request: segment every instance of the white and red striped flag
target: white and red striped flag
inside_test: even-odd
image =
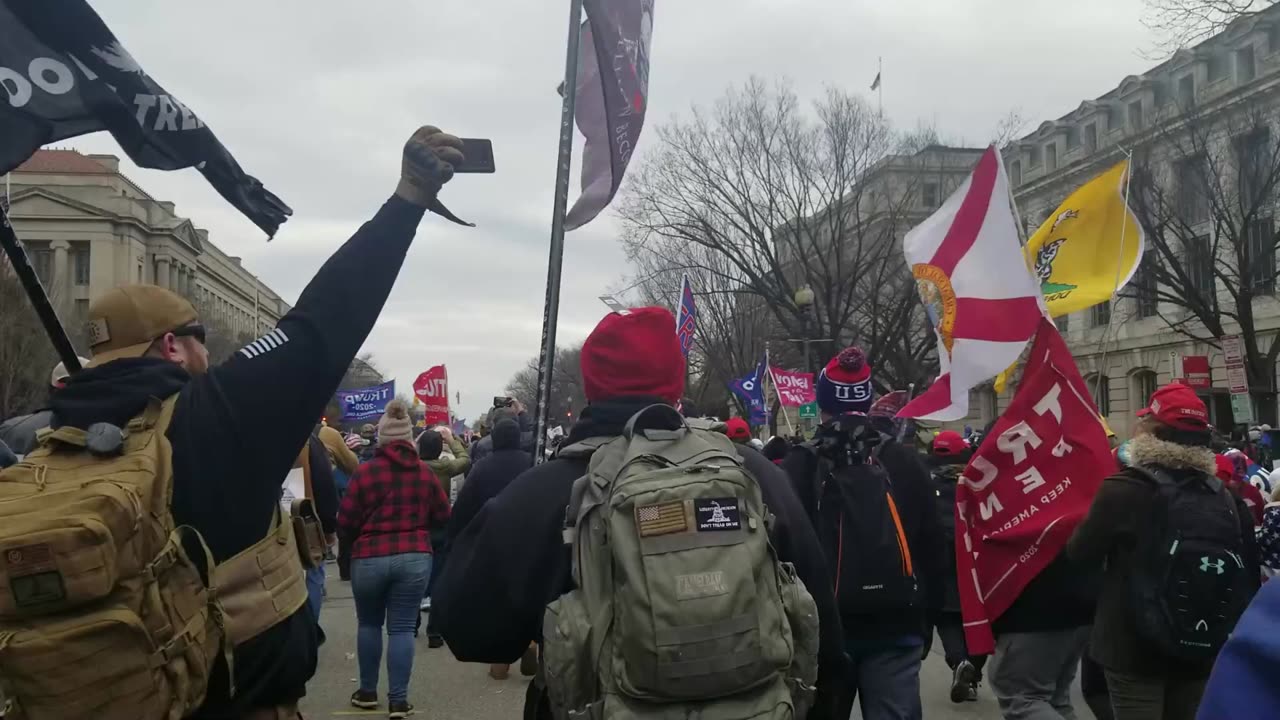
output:
[[[1035,331],[1043,313],[1040,288],[1024,261],[1011,207],[1008,182],[996,148],[990,146],[970,176],[931,217],[907,233],[903,251],[910,266],[930,323],[936,330],[941,374],[931,387],[903,408],[897,416],[940,421],[958,420],[968,414],[969,390],[997,375],[1016,360]]]

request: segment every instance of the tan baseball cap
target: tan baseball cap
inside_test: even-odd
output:
[[[95,300],[89,307],[87,332],[93,357],[87,366],[94,367],[120,358],[141,357],[156,339],[167,333],[195,322],[199,317],[189,301],[170,291],[154,285],[136,284],[111,289]]]

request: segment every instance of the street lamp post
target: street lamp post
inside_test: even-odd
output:
[[[802,344],[803,351],[804,373],[812,373],[811,346],[813,342],[836,342],[830,338],[812,338],[809,323],[815,301],[815,293],[810,287],[805,286],[797,290],[793,299],[797,308],[801,311],[802,327],[802,338],[789,338],[788,342],[798,342]],[[806,425],[811,421],[806,420]]]

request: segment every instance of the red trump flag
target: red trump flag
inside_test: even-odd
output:
[[[430,426],[450,423],[448,392],[447,369],[443,364],[431,368],[420,374],[413,384],[415,395],[425,406],[425,423]]]
[[[1031,580],[1054,560],[1084,516],[1103,479],[1116,468],[1095,407],[1071,355],[1051,321],[1042,318],[1023,376],[1009,409],[998,420],[963,473],[956,491],[956,551],[960,596],[967,644],[971,654],[987,654],[995,648],[990,623],[1008,609]]]

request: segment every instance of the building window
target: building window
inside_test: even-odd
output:
[[[1107,126],[1107,130],[1111,132],[1118,131],[1121,127],[1121,122],[1118,109],[1113,105],[1107,105],[1104,110]]]
[[[1209,235],[1203,235],[1183,241],[1190,287],[1205,298],[1211,303],[1216,294],[1216,285],[1214,273],[1214,260]]]
[[[1246,83],[1252,81],[1256,76],[1256,63],[1254,51],[1252,45],[1236,51],[1236,77],[1237,83]]]
[[[1222,55],[1212,55],[1207,62],[1207,76],[1208,82],[1212,83],[1225,78],[1227,75],[1227,66],[1226,57]]]
[[[1158,315],[1158,302],[1155,263],[1159,262],[1155,252],[1150,251],[1144,254],[1139,267],[1134,277],[1130,296],[1134,299],[1137,318],[1148,318]]]
[[[48,288],[52,276],[53,264],[53,253],[47,243],[24,243],[29,258],[32,266],[42,283]]]
[[[1195,103],[1195,86],[1193,74],[1189,74],[1182,77],[1178,80],[1178,101],[1181,108],[1186,109],[1193,107]]]
[[[1069,151],[1078,148],[1081,143],[1080,129],[1075,126],[1067,128],[1066,139],[1066,149]]]
[[[987,422],[994,420],[999,416],[998,405],[998,395],[993,387],[985,387],[980,390],[982,405],[982,412],[983,420]]]
[[[143,266],[140,261],[136,266],[136,282],[139,284],[143,283]]]
[[[1051,143],[1045,146],[1045,154],[1047,171],[1052,171],[1057,169],[1057,147],[1055,143]]]
[[[1084,131],[1084,141],[1086,152],[1092,153],[1096,151],[1098,146],[1098,136],[1096,123],[1090,123],[1085,126]]]
[[[922,207],[929,209],[937,208],[940,203],[940,199],[939,184],[931,182],[927,182],[922,185],[921,196]]]
[[[1153,97],[1153,106],[1156,108],[1161,108],[1169,102],[1170,96],[1167,84],[1163,82],[1157,82],[1152,85]]]
[[[1070,327],[1070,314],[1065,314],[1058,317],[1054,320],[1057,328],[1062,335],[1068,332]]]
[[[1274,171],[1270,146],[1270,135],[1268,127],[1262,126],[1234,139],[1238,174],[1238,187],[1242,209],[1246,213],[1265,207],[1269,207]]]
[[[86,299],[76,299],[74,302],[74,317],[77,324],[85,324],[88,320],[90,300]]]
[[[1022,170],[1021,161],[1016,160],[1011,164],[1010,171],[1011,179],[1012,183],[1015,187],[1021,184],[1022,180]]]
[[[1110,323],[1112,309],[1110,300],[1107,300],[1090,307],[1090,318],[1092,327],[1104,327]]]
[[[1042,162],[1040,148],[1037,146],[1032,146],[1029,151],[1029,167],[1034,168],[1040,167]]]
[[[1099,411],[1103,416],[1108,415],[1111,411],[1109,380],[1108,376],[1095,374],[1087,378],[1086,383],[1089,391]]]
[[[78,243],[73,246],[71,254],[73,277],[73,283],[77,286],[88,286],[90,283],[90,249],[87,243]]]
[[[1280,51],[1280,25],[1273,24],[1267,29],[1268,47],[1268,53],[1274,53]]]
[[[1178,206],[1182,215],[1181,219],[1190,226],[1206,222],[1209,218],[1210,204],[1207,160],[1204,155],[1197,155],[1174,162],[1177,181]]]
[[[1131,376],[1132,380],[1131,387],[1132,397],[1129,410],[1134,412],[1148,405],[1151,397],[1158,387],[1158,376],[1153,370],[1143,368],[1136,371]]]
[[[1248,271],[1250,287],[1257,293],[1270,294],[1275,292],[1276,282],[1276,253],[1274,219],[1270,216],[1254,218],[1246,227],[1245,262]]]
[[[1138,131],[1142,130],[1144,126],[1143,109],[1141,99],[1128,104],[1128,120],[1131,131]]]

